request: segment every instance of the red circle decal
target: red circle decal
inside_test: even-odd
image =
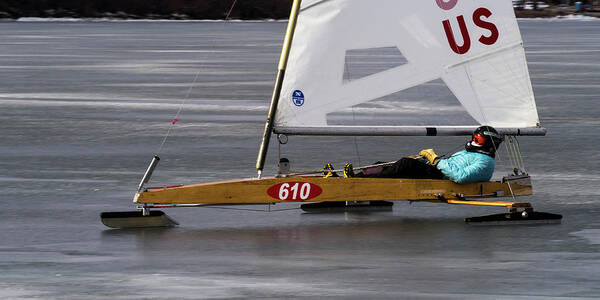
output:
[[[437,5],[441,8],[445,10],[450,10],[454,8],[457,5],[458,1],[459,0],[436,0]]]
[[[267,194],[271,197],[283,201],[288,201],[292,202],[299,201],[307,201],[314,198],[318,196],[323,192],[322,188],[317,185],[311,183],[305,182],[284,182],[272,186],[267,190]]]

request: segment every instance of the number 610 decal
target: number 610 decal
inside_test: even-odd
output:
[[[270,187],[267,191],[268,195],[273,198],[284,201],[305,201],[309,200],[318,196],[322,193],[322,188],[314,184],[306,182],[284,182]]]

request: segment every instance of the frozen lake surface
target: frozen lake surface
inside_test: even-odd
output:
[[[198,73],[180,120],[161,154],[161,163],[151,183],[158,185],[187,184],[255,176],[254,164],[274,78],[285,22],[206,22],[0,22],[0,204],[0,298],[113,299],[283,298],[538,299],[597,299],[600,295],[600,189],[600,154],[597,141],[600,137],[600,20],[520,20],[541,122],[548,130],[547,137],[525,137],[520,139],[529,173],[533,176],[535,195],[523,200],[532,202],[537,210],[564,214],[562,225],[473,227],[463,223],[463,217],[502,212],[496,209],[398,202],[391,213],[309,215],[295,209],[269,213],[262,207],[245,207],[256,211],[215,209],[174,209],[166,211],[183,225],[173,229],[133,230],[109,230],[100,223],[98,215],[103,211],[130,210],[134,191],[152,155],[157,150],[172,119]],[[292,138],[282,150],[296,169],[318,169],[328,160],[340,167],[346,161],[393,160],[429,147],[453,152],[466,138]],[[277,150],[273,143],[265,173],[273,174]],[[508,173],[506,165],[499,161],[496,178]],[[276,209],[297,208],[291,205],[276,205]]]

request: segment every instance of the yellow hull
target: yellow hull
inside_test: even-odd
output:
[[[487,205],[512,207],[521,206],[530,206],[526,203],[473,201],[469,200],[475,198],[486,198],[509,197],[531,195],[532,189],[528,179],[512,182],[511,184],[500,182],[486,182],[463,184],[459,184],[446,180],[420,179],[353,178],[325,178],[313,176],[253,179],[225,181],[159,189],[142,192],[136,195],[134,202],[141,204],[250,204],[296,202],[368,201],[375,201],[379,200],[394,201],[400,200],[415,201],[445,202],[455,204]]]

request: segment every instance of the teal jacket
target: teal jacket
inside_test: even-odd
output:
[[[450,157],[442,159],[438,162],[437,167],[444,175],[444,179],[448,179],[460,184],[465,183],[488,181],[490,180],[493,174],[495,166],[494,158],[484,154],[463,150],[455,153]]]

